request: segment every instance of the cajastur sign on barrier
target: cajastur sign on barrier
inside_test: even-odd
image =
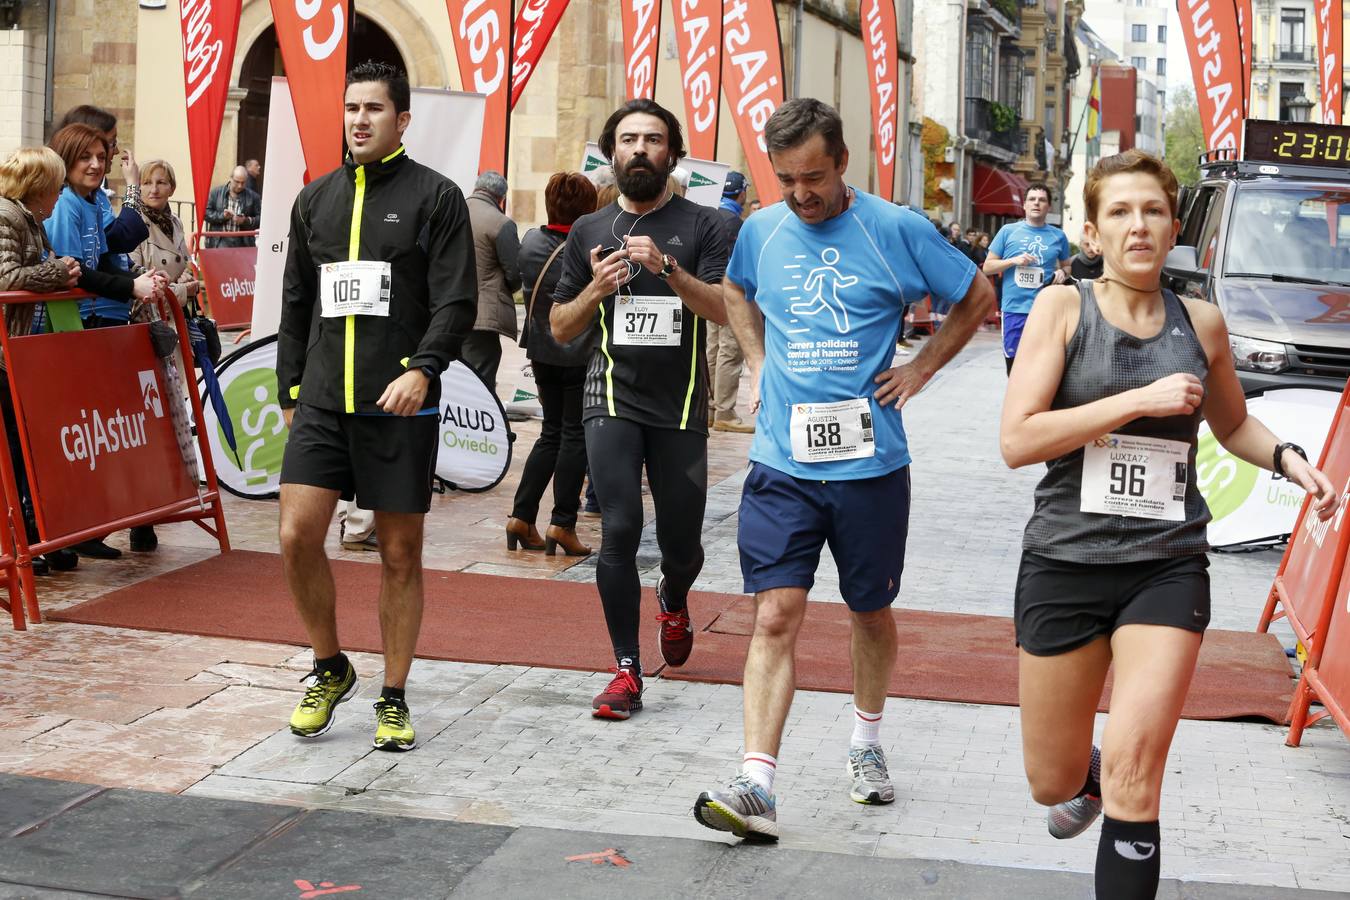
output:
[[[210,314],[220,328],[245,327],[251,325],[255,282],[255,273],[258,251],[257,247],[230,247],[198,250],[197,257],[206,288]]]
[[[1310,651],[1290,709],[1291,726],[1287,744],[1298,747],[1305,726],[1329,714],[1350,734],[1350,720],[1345,715],[1346,702],[1350,700],[1350,610],[1346,606],[1346,553],[1350,546],[1350,524],[1346,522],[1350,491],[1350,417],[1345,412],[1350,403],[1350,385],[1341,394],[1341,399],[1318,467],[1338,489],[1338,506],[1333,516],[1325,521],[1312,512],[1310,499],[1305,502],[1275,581],[1259,631],[1268,626],[1276,602],[1282,605],[1300,640]],[[1323,703],[1324,711],[1309,717],[1309,705],[1315,700]]]
[[[9,378],[23,406],[30,479],[43,502],[36,509],[39,533],[46,540],[198,497],[196,486],[189,477],[179,449],[159,361],[153,352],[148,324],[17,338],[8,340]]]
[[[1340,580],[1346,539],[1350,530],[1343,527],[1346,513],[1346,495],[1350,488],[1350,417],[1346,413],[1350,387],[1341,395],[1318,466],[1341,492],[1341,504],[1332,520],[1323,521],[1310,511],[1310,501],[1305,499],[1278,570],[1257,630],[1266,632],[1272,620],[1286,616],[1300,642],[1311,649],[1319,618]]]

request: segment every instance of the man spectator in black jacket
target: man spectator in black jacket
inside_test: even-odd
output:
[[[211,231],[252,231],[258,228],[260,216],[260,197],[247,187],[248,173],[244,166],[237,166],[233,171],[230,181],[213,189],[210,193],[204,217]],[[255,237],[207,238],[207,248],[222,247],[255,247]]]

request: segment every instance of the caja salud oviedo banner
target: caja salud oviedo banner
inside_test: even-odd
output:
[[[1237,153],[1240,148],[1240,133],[1243,114],[1242,64],[1236,5],[1232,0],[1178,0],[1178,15],[1190,62],[1207,150],[1225,148]]]
[[[779,200],[781,195],[776,176],[768,158],[763,127],[784,98],[781,43],[773,0],[723,0],[723,91],[736,126],[759,201],[766,206]]]
[[[230,81],[242,0],[181,0],[181,25],[187,120],[196,219],[191,225],[191,230],[200,230],[210,189]]]
[[[518,11],[514,26],[512,80],[510,107],[514,108],[545,50],[570,0],[525,0]]]
[[[446,0],[463,91],[486,94],[487,100],[479,162],[479,172],[492,170],[506,175],[509,129],[509,107],[512,95],[512,68],[508,55],[512,50],[513,0]]]
[[[624,46],[626,99],[652,99],[654,95],[659,40],[661,7],[659,0],[620,0]]]
[[[271,0],[276,34],[288,79],[309,181],[336,169],[342,162],[344,142],[342,131],[348,32],[347,0]]]
[[[722,15],[722,0],[673,0],[672,10],[681,68],[681,82],[685,105],[687,139],[690,156],[710,160],[716,158],[721,85]]]
[[[1344,40],[1343,21],[1343,0],[1313,0],[1317,27],[1321,108],[1321,121],[1325,124],[1339,124],[1341,120],[1342,94],[1342,65]]]
[[[862,0],[860,12],[871,96],[871,105],[879,194],[889,201],[893,195],[898,122],[897,81],[898,66],[897,29],[894,0]]]

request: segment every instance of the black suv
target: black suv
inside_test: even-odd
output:
[[[1248,393],[1272,387],[1320,387],[1341,390],[1350,376],[1350,170],[1333,168],[1263,164],[1230,160],[1205,160],[1197,186],[1183,189],[1180,207],[1181,231],[1163,271],[1176,293],[1217,302],[1225,318],[1240,381]]]

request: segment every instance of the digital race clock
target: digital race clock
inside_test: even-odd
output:
[[[1247,119],[1245,127],[1244,157],[1247,161],[1350,168],[1350,126],[1309,123],[1292,123],[1267,120]]]

